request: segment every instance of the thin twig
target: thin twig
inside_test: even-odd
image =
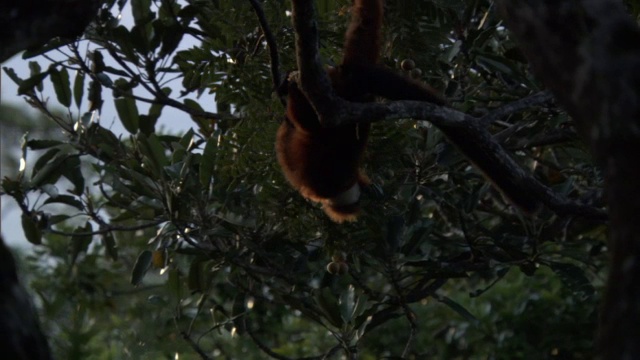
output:
[[[246,327],[247,332],[251,338],[252,340],[260,350],[269,356],[275,359],[282,360],[291,360],[291,358],[281,355],[275,352],[265,344],[259,339],[257,337],[250,328],[250,326]]]
[[[401,357],[405,359],[409,352],[414,338],[417,332],[417,324],[415,320],[415,313],[411,310],[407,304],[403,293],[397,281],[396,275],[397,275],[395,263],[392,259],[391,262],[388,266],[388,270],[389,278],[394,289],[397,294],[397,298],[398,302],[403,310],[405,316],[410,326],[410,332],[403,351]]]
[[[192,348],[202,359],[207,360],[211,360],[214,358],[209,357],[204,351],[185,331],[181,331],[181,335],[183,338]]]
[[[45,231],[50,233],[65,236],[90,236],[103,234],[108,233],[114,231],[133,231],[142,230],[147,228],[156,226],[166,221],[164,220],[159,220],[154,222],[133,226],[114,226],[110,225],[102,229],[90,232],[67,232],[56,230],[51,228]]]
[[[161,91],[153,91],[144,81],[140,81],[147,91],[156,96],[154,99],[150,99],[136,95],[119,92],[121,96],[133,99],[145,103],[163,105],[172,107],[182,111],[192,116],[216,120],[228,118],[231,116],[217,113],[213,113],[206,111],[201,111],[190,107],[168,97]],[[72,50],[77,58],[80,65],[83,71],[90,76],[92,80],[99,82],[103,86],[112,90],[119,90],[113,85],[105,84],[98,79],[95,73],[85,64],[76,47],[72,47]],[[107,50],[117,63],[118,62],[122,66],[124,63],[112,49],[107,48]],[[127,67],[125,67],[131,76],[135,77],[138,76]]]
[[[507,104],[492,111],[478,120],[483,124],[488,125],[508,115],[521,111],[529,109],[534,106],[546,103],[552,101],[554,98],[552,94],[548,91],[542,91]]]

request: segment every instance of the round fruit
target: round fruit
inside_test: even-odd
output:
[[[403,61],[402,59],[401,66],[402,70],[406,71],[410,71],[414,69],[416,65],[414,60],[410,59],[404,59]]]
[[[340,271],[340,263],[336,262],[331,262],[327,265],[326,269],[328,273],[335,275],[339,273]]]

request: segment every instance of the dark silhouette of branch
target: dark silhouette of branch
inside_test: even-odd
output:
[[[133,226],[117,226],[105,224],[104,226],[101,226],[100,230],[89,232],[69,232],[61,231],[53,229],[48,229],[47,232],[54,234],[65,236],[90,236],[103,234],[108,233],[114,231],[134,231],[141,230],[156,226],[166,221],[167,220],[160,220],[152,222]]]
[[[396,297],[392,297],[387,303],[387,307],[386,307],[372,315],[372,319],[366,329],[366,333],[367,333],[390,320],[402,316],[398,311],[401,307],[401,301]],[[404,298],[405,303],[409,304],[421,301],[433,294],[447,282],[447,279],[435,279],[425,286],[421,288],[410,291]]]
[[[281,355],[275,352],[265,344],[259,339],[258,338],[251,329],[248,325],[246,329],[249,335],[256,346],[263,352],[269,356],[275,359],[282,360],[291,360],[291,358]]]
[[[191,347],[201,358],[205,360],[210,360],[214,358],[209,357],[203,349],[184,331],[182,331],[181,334],[182,337]]]
[[[502,106],[494,110],[482,117],[479,121],[486,125],[488,125],[504,117],[530,108],[542,104],[549,102],[553,100],[553,96],[549,91],[544,91],[526,97]]]
[[[266,19],[263,9],[258,0],[249,0],[255,12],[268,47],[271,65],[271,71],[273,86],[273,91],[277,92],[281,87],[282,81],[284,80],[280,72],[280,64],[277,43],[275,36],[274,36]],[[277,94],[281,96],[283,94]]]
[[[395,264],[391,264],[388,269],[389,273],[389,279],[397,295],[397,298],[405,317],[409,323],[410,330],[408,339],[407,340],[401,357],[404,358],[406,357],[410,350],[418,328],[416,321],[416,315],[410,308],[407,303],[402,289],[399,284],[397,279],[398,273]]]
[[[527,139],[527,140],[520,143],[515,146],[509,146],[509,148],[514,150],[521,149],[526,149],[534,147],[547,146],[561,144],[578,140],[578,136],[574,129],[567,129],[559,128],[561,129],[556,129],[552,132],[550,132],[534,135],[531,139]]]

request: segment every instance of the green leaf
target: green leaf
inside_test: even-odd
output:
[[[147,115],[143,114],[139,116],[139,126],[140,132],[146,135],[149,135],[155,132],[155,121]]]
[[[397,250],[400,246],[403,239],[404,225],[404,220],[402,216],[391,216],[387,222],[387,230],[386,243],[391,254],[395,254]]]
[[[71,106],[72,98],[72,94],[70,84],[68,71],[64,68],[59,70],[52,66],[49,70],[51,80],[53,84],[57,99],[59,103],[67,108]]]
[[[207,141],[202,156],[200,163],[199,172],[199,179],[202,186],[207,190],[213,178],[213,171],[216,163],[216,159],[217,145],[218,140],[214,137],[210,137]]]
[[[179,144],[183,146],[186,149],[190,149],[192,145],[193,145],[195,132],[194,132],[193,128],[189,128],[189,129],[182,137],[179,142]]]
[[[77,108],[80,109],[81,107],[84,90],[85,75],[83,71],[78,71],[75,78],[74,83],[74,88],[73,90],[74,98]]]
[[[367,322],[366,320],[370,316],[364,316],[366,317],[361,316],[368,308],[369,305],[368,300],[368,296],[361,294],[356,298],[356,302],[353,313],[352,317],[357,319],[355,323],[356,326],[361,327],[361,322]]]
[[[26,146],[31,150],[41,150],[45,149],[64,144],[63,142],[55,140],[45,139],[43,140],[28,140]]]
[[[151,0],[133,0],[129,3],[131,3],[133,17],[136,24],[145,24],[151,20]]]
[[[197,124],[199,129],[200,129],[201,133],[205,134],[205,136],[209,136],[211,132],[210,127],[210,120],[202,117],[194,115],[190,115],[192,120]],[[199,112],[205,112],[201,105],[197,102],[191,99],[183,99],[183,103],[188,107]]]
[[[61,151],[59,148],[53,148],[49,150],[44,154],[37,159],[32,170],[32,178],[46,165]]]
[[[150,43],[150,35],[153,30],[150,24],[141,24],[137,25],[134,25],[130,32],[131,37],[130,37],[129,41],[139,53],[143,54],[147,54],[152,50],[154,50],[150,47],[154,45]]]
[[[125,56],[127,60],[137,65],[138,65],[139,61],[132,44],[131,38],[132,38],[131,34],[127,28],[121,25],[116,28],[112,30],[114,39],[114,41],[120,45],[120,50]]]
[[[63,176],[71,182],[74,186],[73,194],[80,195],[84,192],[85,180],[81,170],[81,164],[79,156],[69,156],[61,165],[60,171]]]
[[[48,222],[49,226],[54,225],[67,220],[72,217],[68,215],[54,215],[49,217]]]
[[[43,204],[47,204],[58,203],[68,205],[78,209],[79,210],[83,210],[84,206],[82,202],[76,199],[76,197],[69,195],[58,195],[58,196],[47,199]]]
[[[165,153],[165,150],[155,133],[147,137],[143,133],[139,133],[137,137],[138,142],[140,145],[140,149],[144,156],[143,161],[150,165],[150,170],[157,176],[161,176],[162,169],[170,163]]]
[[[478,324],[478,320],[474,315],[461,305],[449,298],[445,296],[438,295],[433,297],[440,302],[446,305],[474,325]]]
[[[207,284],[207,281],[204,266],[206,263],[203,259],[198,257],[193,260],[190,265],[187,280],[187,285],[189,290],[193,292],[198,292],[203,291]]]
[[[61,175],[61,165],[67,160],[69,156],[65,153],[58,153],[41,168],[38,169],[34,168],[31,179],[30,185],[33,187],[38,187],[45,183],[54,183]]]
[[[162,35],[162,44],[160,52],[160,56],[166,56],[172,54],[176,49],[180,43],[185,33],[182,29],[178,24],[173,24],[166,28]]]
[[[23,186],[22,182],[17,180],[11,179],[7,177],[4,177],[1,182],[2,188],[7,194],[13,197],[19,203],[23,203],[25,195],[24,194]]]
[[[477,55],[476,62],[480,65],[484,67],[491,72],[500,72],[509,76],[513,76],[512,68],[511,68],[510,64],[506,64],[508,60],[495,56],[491,56],[487,54],[483,55]]]
[[[148,135],[155,132],[155,126],[162,112],[164,105],[160,104],[152,104],[149,110],[148,115],[140,115],[140,131]]]
[[[136,134],[139,129],[139,113],[136,104],[135,100],[129,97],[123,97],[115,99],[115,104],[118,115],[124,127],[128,131],[132,134]]]
[[[42,70],[38,62],[36,61],[31,61],[30,63],[29,61],[30,75],[33,76],[42,73]],[[38,90],[41,91],[43,90],[43,87],[41,83],[38,87]]]
[[[71,264],[75,264],[76,261],[79,254],[84,253],[88,250],[89,246],[92,242],[93,236],[88,234],[93,232],[93,227],[90,222],[86,222],[83,227],[79,227],[75,229],[71,238],[70,246],[69,250],[69,254],[71,258]]]
[[[96,76],[96,78],[100,84],[106,86],[106,87],[110,87],[114,86],[114,82],[113,81],[107,74],[103,73],[97,73]],[[122,80],[125,81],[126,83],[126,80]]]
[[[246,299],[245,294],[239,293],[234,298],[232,309],[232,316],[234,324],[236,329],[236,333],[239,335],[243,335],[246,331],[246,327],[245,322],[243,316],[246,311]]]
[[[105,64],[103,55],[102,54],[99,50],[95,50],[95,51],[89,53],[89,57],[92,62],[91,63],[92,69],[91,67],[92,72],[96,74],[100,74],[104,72],[106,68],[106,64]]]
[[[341,317],[344,323],[351,323],[354,317],[354,313],[356,308],[356,302],[355,289],[353,286],[349,286],[345,291],[340,294],[339,304]]]
[[[24,80],[20,78],[17,74],[14,69],[6,67],[2,67],[5,72],[9,77],[15,84],[20,85]]]
[[[554,262],[547,265],[552,269],[552,271],[559,276],[561,281],[572,291],[575,293],[581,293],[586,297],[590,297],[594,295],[595,289],[581,268],[575,265],[568,263],[560,263]]]
[[[18,95],[22,95],[30,93],[34,87],[37,87],[39,91],[42,91],[42,82],[48,75],[49,77],[49,72],[40,73],[36,74],[25,80],[21,82],[18,88]]]
[[[177,298],[182,298],[182,292],[184,279],[183,279],[181,271],[177,269],[171,269],[168,271],[167,288],[172,295]]]
[[[31,243],[39,246],[42,242],[42,234],[41,230],[38,225],[37,221],[30,215],[22,212],[21,219],[21,223],[26,239]]]
[[[49,195],[50,198],[55,198],[59,196],[59,192],[56,186],[55,186],[51,184],[46,184],[42,186],[41,187],[40,189],[48,195]]]
[[[103,104],[102,93],[102,85],[97,81],[90,81],[88,90],[89,112],[96,110],[100,110]]]
[[[315,296],[316,301],[326,318],[332,325],[338,328],[341,328],[343,324],[343,321],[337,299],[334,295],[329,288],[323,288],[316,291]]]
[[[134,265],[131,276],[131,284],[135,286],[139,285],[148,271],[151,267],[152,263],[152,252],[148,250],[143,250],[139,255]]]
[[[118,259],[118,248],[114,237],[112,233],[108,232],[103,235],[103,242],[106,249],[106,253],[108,257],[112,259],[113,261],[117,261]]]
[[[131,75],[125,71],[109,66],[105,66],[104,68],[104,72],[107,73],[117,75],[121,77],[128,77]]]

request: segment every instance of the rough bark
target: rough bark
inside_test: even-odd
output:
[[[27,360],[50,360],[51,356],[46,339],[41,331],[36,312],[31,302],[28,294],[20,284],[18,277],[14,258],[0,236],[0,335],[0,353],[4,359]]]
[[[499,7],[508,27],[518,41],[536,72],[574,119],[583,137],[588,143],[605,179],[605,189],[611,218],[609,243],[612,264],[600,317],[599,339],[602,356],[606,359],[640,359],[640,222],[637,217],[640,212],[640,168],[637,161],[640,154],[640,30],[628,15],[620,2],[611,0],[564,0],[560,1],[498,0]]]

